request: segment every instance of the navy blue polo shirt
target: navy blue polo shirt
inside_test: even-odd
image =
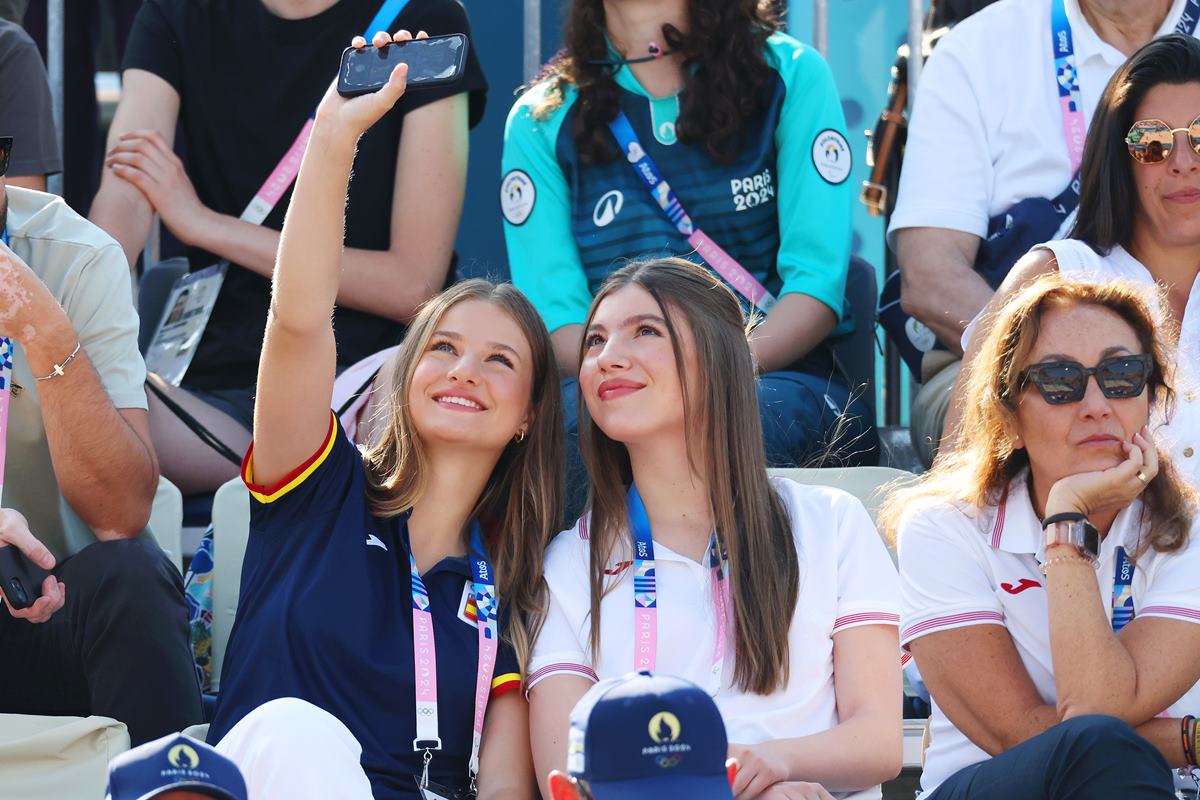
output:
[[[315,455],[273,487],[260,487],[253,482],[253,448],[247,456],[242,473],[252,495],[249,541],[243,566],[239,607],[223,666],[220,699],[207,739],[215,743],[250,711],[273,698],[298,697],[329,711],[345,724],[362,745],[361,761],[377,800],[418,797],[413,777],[421,772],[421,755],[411,748],[416,735],[412,611],[407,514],[382,520],[371,515],[365,496],[365,467],[358,451],[333,418],[327,438]],[[471,744],[478,648],[469,560],[465,557],[445,558],[421,576],[430,596],[437,656],[440,750],[430,765],[430,779],[449,786],[466,785]],[[520,686],[519,669],[514,651],[502,641],[494,674],[492,697]]]

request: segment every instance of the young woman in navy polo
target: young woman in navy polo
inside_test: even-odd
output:
[[[844,492],[768,477],[756,405],[754,368],[740,305],[732,291],[702,267],[678,258],[630,265],[607,278],[589,311],[580,354],[580,393],[586,403],[581,446],[592,479],[588,512],[575,528],[558,535],[545,555],[550,604],[528,672],[535,760],[540,777],[566,766],[569,711],[592,683],[637,669],[687,678],[710,692],[721,712],[739,771],[732,790],[739,799],[812,800],[880,798],[879,784],[900,771],[902,750],[899,602],[896,571],[862,504]]]
[[[410,798],[462,797],[527,799],[533,792],[525,703],[516,687],[541,610],[541,552],[559,516],[557,487],[561,469],[557,380],[549,337],[535,310],[512,286],[476,281],[455,285],[420,310],[395,361],[388,417],[378,444],[360,454],[328,409],[336,362],[331,312],[337,299],[344,201],[356,141],[405,91],[405,69],[399,68],[380,92],[346,101],[332,87],[320,104],[283,232],[259,377],[254,441],[242,471],[253,500],[239,611],[225,661],[220,703],[209,737],[244,770],[253,795],[267,797]],[[393,40],[380,32],[376,47]]]

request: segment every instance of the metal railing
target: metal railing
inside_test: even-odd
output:
[[[49,0],[47,4],[47,70],[52,100],[52,110],[56,131],[58,151],[61,158],[65,158],[64,145],[64,83],[65,7],[64,0]],[[49,191],[58,194],[62,193],[63,172],[61,172],[48,178],[47,187]]]

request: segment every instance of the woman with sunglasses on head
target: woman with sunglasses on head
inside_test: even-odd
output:
[[[1038,275],[1055,271],[1074,279],[1101,281],[1119,278],[1166,289],[1165,315],[1180,329],[1178,368],[1174,383],[1180,401],[1169,419],[1155,420],[1155,433],[1167,445],[1178,468],[1194,481],[1200,478],[1200,287],[1195,280],[1200,272],[1200,41],[1189,35],[1172,34],[1145,44],[1116,71],[1099,101],[1089,129],[1080,175],[1080,202],[1070,238],[1041,244],[1018,262],[985,311],[966,333],[964,367],[968,372],[977,361],[975,342],[985,336],[990,312],[1002,306],[1013,293]],[[961,378],[946,428],[953,444],[958,420],[964,411]]]
[[[385,422],[377,442],[361,453],[349,440],[328,407],[336,364],[331,314],[337,291],[346,192],[357,141],[404,93],[407,68],[401,64],[379,92],[345,100],[331,85],[318,109],[282,234],[258,381],[254,444],[244,460],[243,477],[253,497],[238,613],[224,662],[220,700],[208,738],[242,767],[253,796],[268,798],[462,798],[526,800],[536,791],[530,767],[526,704],[517,689],[543,607],[542,552],[560,518],[561,418],[552,346],[535,310],[513,286],[468,280],[426,302],[414,318],[394,364]],[[372,43],[381,48],[393,38],[378,32]]]
[[[965,384],[965,416],[957,449],[943,454],[915,486],[892,493],[881,512],[881,526],[898,537],[903,605],[901,640],[915,658],[934,703],[922,783],[929,800],[1174,798],[1170,767],[1196,766],[1198,733],[1184,694],[1200,677],[1200,534],[1196,527],[1197,495],[1158,448],[1146,428],[1153,414],[1170,408],[1170,325],[1157,316],[1138,285],[1125,281],[1077,282],[1049,273],[1012,295],[978,345],[978,359]]]
[[[899,772],[902,746],[900,660],[898,655],[896,574],[892,563],[863,505],[845,493],[768,477],[756,408],[754,369],[742,310],[734,293],[702,267],[678,258],[627,265],[604,281],[587,315],[579,354],[582,448],[591,479],[589,510],[574,528],[559,535],[547,551],[545,574],[551,598],[545,624],[536,642],[528,680],[535,763],[542,778],[553,769],[565,770],[569,711],[594,682],[639,669],[680,676],[707,688],[722,713],[739,771],[732,788],[738,800],[826,800],[833,797],[879,798],[878,784]],[[670,758],[673,734],[652,728],[647,744]]]

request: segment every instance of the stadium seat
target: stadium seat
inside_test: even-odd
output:
[[[846,283],[845,298],[855,324],[854,332],[833,342],[832,348],[835,356],[849,378],[851,391],[862,391],[868,405],[873,411],[876,407],[875,386],[875,357],[877,346],[875,335],[875,310],[878,296],[875,267],[856,255],[850,260]]]
[[[125,725],[107,717],[72,717],[0,714],[0,797],[24,800],[57,800],[99,798],[104,795],[109,760],[130,748],[130,740]]]
[[[249,518],[249,493],[239,477],[228,482],[218,489],[214,497],[212,517],[213,532],[213,626],[211,687],[213,692],[219,691],[222,664],[227,644],[237,610],[240,591],[241,568],[248,540]]]

